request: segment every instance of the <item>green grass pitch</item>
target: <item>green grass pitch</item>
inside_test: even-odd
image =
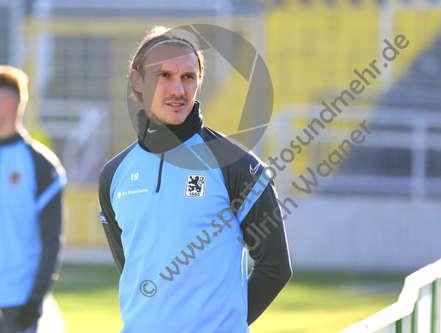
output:
[[[294,277],[269,308],[251,327],[251,333],[337,333],[352,324],[369,316],[390,305],[396,301],[404,283],[404,276],[360,275],[355,274],[299,272],[294,271]],[[68,333],[84,332],[105,333],[119,332],[122,326],[119,314],[118,293],[117,286],[119,275],[115,267],[65,264],[62,269],[60,278],[54,285],[53,294],[64,316],[68,329]]]

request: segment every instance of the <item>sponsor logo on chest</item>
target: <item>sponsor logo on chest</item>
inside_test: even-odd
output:
[[[205,194],[206,184],[206,176],[202,174],[189,174],[187,177],[186,183],[185,196],[189,198],[203,198]]]
[[[143,189],[131,190],[120,192],[117,193],[117,198],[120,199],[122,197],[129,195],[134,195],[138,194],[147,193],[148,191],[149,190],[145,188],[141,188]]]

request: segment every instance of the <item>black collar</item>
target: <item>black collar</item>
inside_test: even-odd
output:
[[[145,113],[144,110],[138,111],[138,141],[141,147],[148,152],[157,153],[162,153],[176,147],[190,138],[202,128],[203,124],[203,117],[200,113],[200,102],[196,100],[193,108],[189,115],[183,123],[179,125],[161,125],[150,122]]]
[[[22,136],[18,133],[17,133],[5,139],[0,139],[0,146],[7,145],[14,143],[22,139]]]

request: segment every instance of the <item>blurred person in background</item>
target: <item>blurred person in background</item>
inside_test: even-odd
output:
[[[62,231],[62,189],[66,181],[65,172],[58,159],[49,149],[31,138],[22,125],[23,114],[28,98],[27,75],[20,70],[9,66],[0,66],[0,311],[3,317],[0,329],[8,333],[23,332],[29,333],[36,332],[38,320],[41,314],[43,298],[48,291],[52,282],[57,276],[56,272],[58,264]]]
[[[138,113],[138,140],[105,165],[101,172],[99,194],[102,221],[111,250],[120,273],[119,294],[121,313],[124,326],[121,332],[238,333],[249,332],[249,325],[257,319],[275,298],[292,276],[283,218],[269,222],[264,219],[275,211],[282,215],[272,179],[263,177],[264,163],[251,152],[246,152],[217,132],[203,125],[200,104],[195,98],[203,79],[204,61],[195,36],[187,32],[178,32],[162,27],[155,27],[143,40],[132,60],[130,76],[133,98],[145,108]],[[185,155],[186,147],[212,142],[206,146],[208,158],[218,163],[218,167],[206,170],[192,170],[170,164],[167,159],[185,162],[186,157],[197,159],[195,155]],[[247,277],[246,252],[238,237],[247,243],[254,262],[253,272]],[[267,234],[259,237],[256,225],[266,221]],[[243,156],[234,162],[224,163],[226,158],[232,155]],[[240,201],[246,206],[245,211],[238,209]]]

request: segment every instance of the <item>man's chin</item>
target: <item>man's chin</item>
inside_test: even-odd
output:
[[[181,112],[177,112],[173,114],[169,114],[169,117],[165,118],[167,119],[164,119],[163,123],[167,125],[180,125],[185,122],[186,118],[188,117],[189,113],[185,116],[185,113]]]
[[[158,117],[153,111],[150,115],[150,121],[162,125],[179,125],[183,123],[186,119],[189,116],[190,112],[186,112],[183,110],[181,110],[177,112],[164,112]]]
[[[175,119],[173,120],[168,121],[170,122],[164,123],[167,125],[182,125],[180,124],[184,123],[185,119]]]

